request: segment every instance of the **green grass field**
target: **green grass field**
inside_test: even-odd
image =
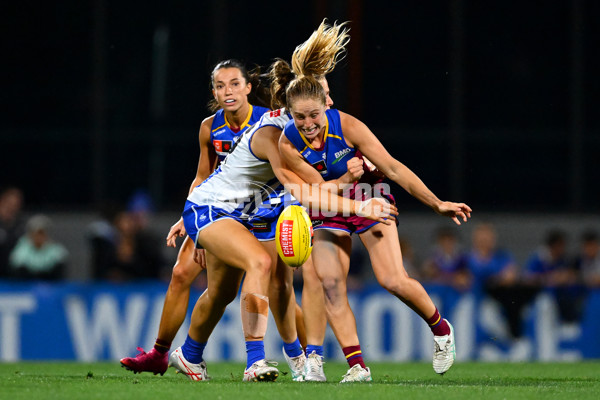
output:
[[[418,363],[370,363],[374,381],[368,384],[337,384],[348,367],[340,363],[325,363],[325,371],[329,381],[325,383],[299,383],[291,381],[290,375],[281,375],[276,382],[246,383],[241,381],[244,365],[237,363],[209,363],[208,368],[212,380],[208,382],[192,382],[170,369],[161,377],[146,373],[136,375],[120,367],[119,363],[74,363],[23,362],[0,364],[0,399],[129,399],[133,400],[154,399],[251,399],[370,399],[496,399],[600,399],[600,362],[560,363],[458,363],[443,377],[435,374],[430,364]],[[280,370],[287,371],[287,367],[280,364]]]

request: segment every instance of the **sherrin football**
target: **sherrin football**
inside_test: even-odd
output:
[[[276,244],[278,253],[281,259],[287,264],[292,267],[299,267],[304,264],[311,254],[312,248],[313,227],[310,219],[308,215],[302,207],[297,205],[290,205],[284,209],[278,219],[276,229]]]

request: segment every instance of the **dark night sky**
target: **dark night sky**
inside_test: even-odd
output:
[[[355,114],[370,126],[394,156],[413,168],[440,197],[450,197],[452,186],[449,158],[452,87],[452,36],[451,1],[361,1],[253,2],[232,0],[219,2],[181,1],[104,0],[107,12],[104,40],[105,67],[104,197],[123,202],[138,186],[150,189],[163,209],[179,208],[195,172],[198,155],[197,128],[207,115],[209,72],[216,61],[231,57],[266,66],[276,57],[289,59],[295,46],[307,38],[323,17],[341,21],[353,17],[349,55],[329,78],[337,108]],[[598,211],[600,171],[600,127],[596,110],[600,109],[599,2],[588,0],[544,2],[542,6],[516,1],[465,1],[462,31],[464,35],[462,67],[464,199],[457,199],[488,210]],[[57,5],[50,2],[22,1],[12,3],[2,17],[4,61],[0,147],[1,186],[15,184],[24,188],[28,204],[53,208],[89,208],[94,204],[93,147],[94,108],[93,59],[94,1],[66,0]],[[155,119],[150,111],[154,31],[162,25],[170,29],[165,99],[166,116]],[[570,195],[573,162],[570,156],[572,122],[575,115],[581,115],[582,142],[580,188],[583,199],[577,206]],[[582,6],[580,75],[573,75],[572,8],[578,1]],[[573,108],[572,87],[581,78],[581,91]],[[420,210],[415,201],[401,194],[399,203]]]

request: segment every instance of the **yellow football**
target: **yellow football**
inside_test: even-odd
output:
[[[310,218],[303,208],[297,205],[290,205],[284,209],[278,219],[276,229],[276,244],[278,253],[281,259],[287,264],[292,267],[299,267],[304,264],[311,254],[312,248],[312,244],[313,230]]]

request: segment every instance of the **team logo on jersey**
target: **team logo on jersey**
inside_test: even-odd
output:
[[[214,147],[217,152],[226,152],[226,153],[230,152],[232,148],[233,142],[229,140],[214,140],[213,143]]]
[[[351,152],[351,149],[347,148],[346,148],[334,154],[335,159],[332,163],[332,165],[336,164],[338,162],[342,159],[344,158],[344,156]]]
[[[324,160],[321,160],[311,165],[322,174],[326,174],[327,173],[327,169],[326,164]]]

